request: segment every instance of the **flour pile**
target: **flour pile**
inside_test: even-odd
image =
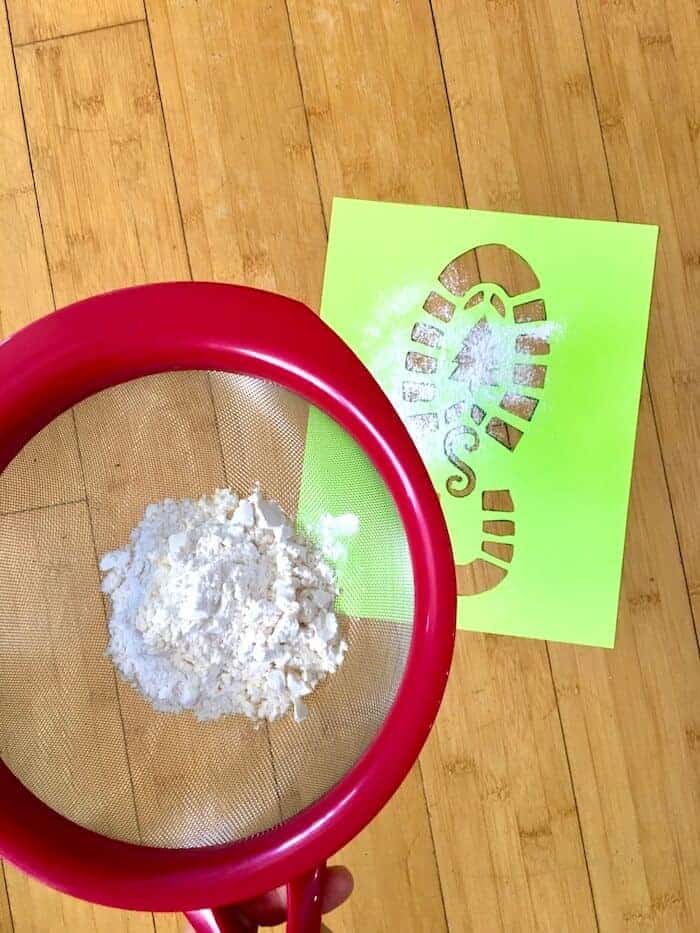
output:
[[[169,499],[148,506],[126,549],[110,552],[101,559],[102,591],[111,598],[110,641],[107,653],[119,671],[161,712],[192,711],[200,721],[238,712],[256,721],[279,719],[292,707],[297,722],[308,714],[303,699],[330,673],[336,672],[347,651],[333,607],[338,591],[335,571],[319,550],[295,530],[289,518],[277,504],[263,498],[259,490],[240,500],[231,490],[218,490],[213,496],[194,501]]]

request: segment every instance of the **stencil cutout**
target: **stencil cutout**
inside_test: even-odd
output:
[[[457,588],[460,596],[470,596],[488,591],[499,585],[506,577],[514,550],[515,523],[512,516],[514,509],[512,497],[507,490],[487,490],[482,495],[483,520],[481,526],[483,537],[480,544],[481,554],[468,563],[456,565]],[[493,544],[503,543],[509,550],[503,553],[493,549]]]
[[[436,356],[407,352],[404,363],[408,374],[421,373],[430,379],[423,384],[404,381],[402,397],[406,403],[421,405],[427,401],[445,405],[444,418],[446,425],[464,419],[483,431],[485,436],[512,453],[520,442],[539,402],[539,397],[530,390],[544,389],[547,366],[537,360],[550,353],[552,327],[547,321],[544,297],[531,297],[540,287],[536,274],[522,257],[502,244],[490,244],[461,253],[442,269],[422,305],[422,310],[435,317],[437,311],[445,326],[438,328],[419,319],[411,326],[410,339],[427,345],[437,352]],[[480,434],[464,428],[451,428],[444,441],[445,456],[463,473],[464,482],[459,484],[452,475],[447,482],[447,490],[452,496],[463,497],[477,488],[473,469],[457,448],[473,434],[468,453],[478,448]],[[486,268],[500,281],[485,281],[482,267]],[[432,425],[439,412],[428,412]],[[419,423],[413,415],[408,415],[414,425]],[[464,398],[453,402],[454,396],[462,394]],[[462,419],[466,410],[471,417]]]

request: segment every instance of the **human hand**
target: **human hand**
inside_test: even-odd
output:
[[[262,926],[273,926],[283,923],[286,918],[287,896],[286,887],[282,886],[262,896],[238,905],[238,909],[256,923]],[[323,881],[322,904],[322,913],[326,914],[342,904],[349,898],[354,886],[353,877],[346,867],[332,867],[327,870]]]

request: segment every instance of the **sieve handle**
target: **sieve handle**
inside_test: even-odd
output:
[[[325,863],[310,872],[288,883],[287,888],[287,933],[321,933],[321,897],[325,873]],[[205,909],[185,912],[194,933],[256,933],[259,926],[235,905],[213,909]]]
[[[194,933],[257,933],[259,926],[235,906],[212,909],[205,909],[185,912],[185,914]]]
[[[320,933],[321,927],[321,898],[323,883],[325,875],[325,863],[314,869],[310,872],[288,883],[287,888],[287,933]]]

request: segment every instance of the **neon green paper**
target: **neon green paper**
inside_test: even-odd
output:
[[[348,512],[360,518],[357,533],[338,539],[339,553],[332,559],[341,584],[337,610],[345,614],[365,618],[411,622],[413,614],[413,587],[408,546],[402,523],[393,500],[381,477],[356,442],[330,418],[315,408],[310,408],[298,518],[306,533],[316,540],[321,538],[319,531],[324,515],[338,516]]]
[[[508,572],[492,590],[459,598],[458,625],[466,629],[610,647],[614,641],[631,470],[657,234],[657,227],[337,199],[333,209],[321,315],[371,369],[404,418],[426,462],[444,508],[458,566],[483,558]],[[536,277],[536,287],[514,297],[483,274],[458,299],[437,278],[454,257],[486,244],[503,244],[525,261]],[[362,567],[363,587],[344,608],[356,615],[391,618],[379,612],[385,570],[374,554]],[[333,471],[317,468],[336,428],[314,418],[309,427],[306,461],[313,462],[314,483],[322,476],[330,497],[339,500],[341,485]],[[482,492],[508,489],[514,505],[512,514],[483,512]],[[486,432],[498,417],[523,433],[512,451]],[[530,421],[500,407],[506,393],[537,400]],[[547,322],[516,323],[513,309],[542,298]],[[424,301],[432,291],[456,306],[450,322],[424,311]],[[416,352],[435,359],[435,374],[407,371],[407,354]],[[484,540],[513,544],[511,562],[483,552]],[[483,520],[513,520],[514,535],[484,534]],[[538,377],[515,366],[546,366],[543,388],[515,384]],[[523,350],[523,334],[528,334],[549,353],[530,356]],[[404,400],[405,383],[420,384],[420,397],[434,393],[435,399]],[[300,507],[303,522],[311,496],[305,467]],[[448,424],[445,410],[457,400],[468,403]],[[358,574],[359,547],[343,573]],[[426,415],[436,431],[419,425],[412,415]],[[469,474],[474,477],[467,495],[453,495],[447,490],[464,491]],[[457,468],[448,458],[447,447],[468,469]],[[426,346],[411,338],[436,340],[443,346]],[[480,425],[474,420],[475,403],[485,414]],[[466,301],[482,297],[481,303],[465,309]],[[354,502],[359,516],[363,528],[362,502]],[[453,428],[460,428],[448,443],[446,436]]]

